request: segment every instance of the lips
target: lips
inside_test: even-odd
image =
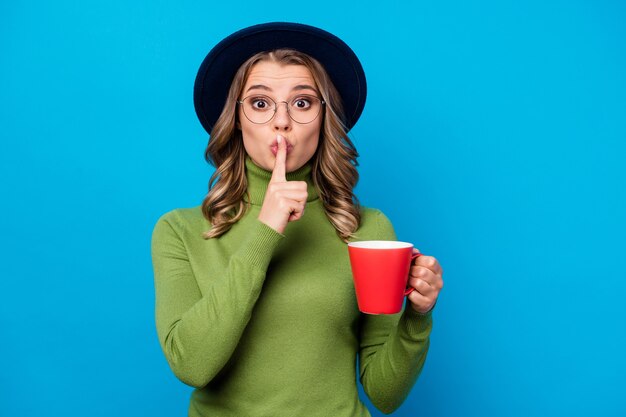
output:
[[[276,156],[278,149],[278,144],[276,140],[274,140],[274,141],[270,146],[271,151],[274,156]],[[291,145],[288,139],[283,137],[283,138],[286,142],[287,146],[286,152],[287,150],[287,156],[292,151],[293,147],[293,145]]]

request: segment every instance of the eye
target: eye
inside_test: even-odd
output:
[[[270,106],[268,99],[263,97],[254,97],[249,100],[251,105],[253,109],[260,110],[267,110]]]
[[[306,97],[298,97],[293,100],[292,105],[295,109],[302,110],[304,110],[310,108],[312,103],[311,102],[312,100]]]

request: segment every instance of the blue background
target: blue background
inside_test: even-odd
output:
[[[361,57],[369,82],[368,104],[352,135],[360,153],[360,182],[357,191],[363,204],[380,208],[393,220],[399,238],[438,258],[444,269],[445,286],[437,306],[429,361],[407,400],[395,416],[626,416],[624,389],[626,334],[625,202],[626,76],[626,5],[617,1],[487,1],[389,2],[386,6],[332,1],[295,2],[83,1],[0,2],[0,231],[0,416],[185,416],[190,389],[173,376],[161,352],[155,332],[150,236],[158,216],[174,208],[200,205],[212,170],[202,159],[207,138],[193,111],[192,88],[197,67],[212,45],[235,30],[259,22],[286,20],[317,25],[342,37]]]

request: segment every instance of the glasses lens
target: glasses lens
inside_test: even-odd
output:
[[[274,116],[275,110],[275,102],[267,96],[260,95],[258,96],[249,96],[244,99],[242,105],[245,116],[252,122],[261,124],[269,121]]]
[[[274,117],[276,106],[274,100],[267,96],[263,95],[256,95],[243,98],[242,105],[244,114],[252,123],[263,124],[268,122]],[[320,112],[322,106],[322,102],[318,97],[309,95],[300,95],[291,99],[288,105],[288,111],[291,118],[298,123],[304,124],[309,123],[316,119]]]
[[[289,104],[289,113],[293,120],[299,123],[304,124],[309,123],[316,119],[320,112],[321,106],[321,101],[318,97],[309,95],[301,95],[293,98]]]

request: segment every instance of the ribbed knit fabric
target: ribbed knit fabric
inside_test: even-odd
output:
[[[190,399],[189,416],[272,416],[314,416],[353,417],[371,415],[358,397],[356,359],[359,354],[360,381],[373,404],[384,412],[392,412],[404,401],[421,370],[427,353],[432,322],[431,313],[420,315],[410,307],[395,315],[366,315],[358,312],[346,244],[339,238],[326,216],[311,179],[311,166],[286,175],[288,180],[308,181],[309,194],[303,218],[288,225],[283,235],[257,220],[271,173],[246,160],[250,207],[245,216],[222,237],[206,240],[200,235],[210,227],[199,207],[172,210],[160,217],[153,231],[152,248],[156,297],[156,323],[160,344],[173,373],[184,383],[196,387]],[[378,210],[364,208],[357,240],[396,240],[390,221]]]

